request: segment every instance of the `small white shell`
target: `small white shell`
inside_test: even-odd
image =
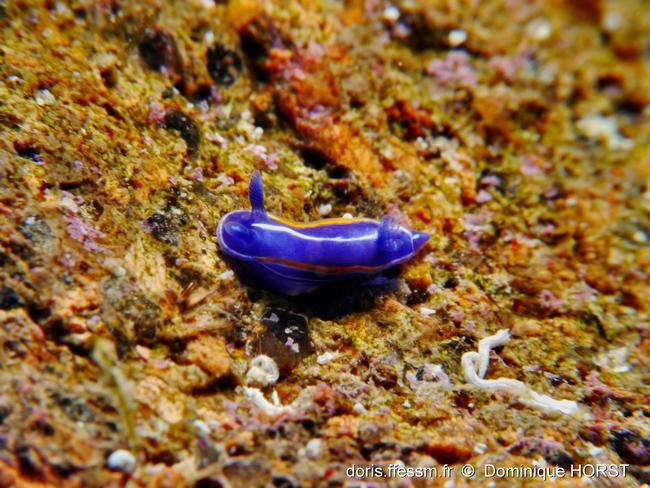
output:
[[[135,470],[136,466],[136,460],[134,455],[130,451],[123,449],[119,449],[110,454],[105,465],[112,471],[118,471],[129,474]]]
[[[263,387],[268,386],[277,382],[279,378],[279,370],[277,365],[273,359],[265,355],[258,355],[251,361],[251,365],[246,375],[247,384]]]

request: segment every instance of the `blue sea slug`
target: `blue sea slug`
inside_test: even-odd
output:
[[[219,246],[235,269],[265,288],[289,295],[297,295],[310,292],[322,286],[341,281],[368,281],[388,269],[407,261],[416,254],[430,237],[426,234],[410,230],[389,217],[384,217],[381,221],[365,218],[335,218],[306,223],[295,223],[268,214],[265,209],[261,174],[256,170],[250,179],[249,195],[252,211],[239,210],[228,213],[219,222],[217,233]]]

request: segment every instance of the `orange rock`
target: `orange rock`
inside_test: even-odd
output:
[[[203,370],[217,378],[222,378],[231,375],[233,371],[230,356],[226,349],[225,339],[223,337],[215,336],[202,335],[188,343],[184,355],[186,360],[197,365]]]

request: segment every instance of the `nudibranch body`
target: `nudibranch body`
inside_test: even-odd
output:
[[[427,234],[416,232],[398,224],[391,217],[385,217],[380,221],[367,218],[335,218],[306,223],[295,223],[268,214],[265,209],[261,174],[256,170],[251,177],[249,194],[252,211],[238,210],[226,214],[218,224],[217,237],[220,248],[231,261],[235,268],[266,288],[289,295],[297,295],[309,292],[331,283],[372,277],[413,257],[429,238]]]

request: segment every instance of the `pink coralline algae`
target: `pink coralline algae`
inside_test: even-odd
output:
[[[269,154],[268,149],[264,146],[260,144],[250,144],[243,149],[260,158],[269,169],[274,170],[278,168],[277,162],[279,161],[279,155],[275,152]]]
[[[561,299],[556,296],[552,291],[548,290],[542,290],[539,297],[539,301],[542,306],[551,311],[555,311],[559,309],[565,302]]]
[[[387,207],[386,215],[390,216],[401,225],[408,227],[412,227],[412,223],[410,219],[407,214],[402,211],[399,206],[394,203],[389,203]]]
[[[484,190],[480,190],[477,195],[476,200],[479,203],[485,203],[491,200],[492,200],[492,196],[488,191]]]
[[[234,179],[227,175],[223,174],[216,178],[220,183],[221,181],[222,186],[229,186],[234,184]]]
[[[312,41],[309,44],[305,53],[305,60],[318,62],[322,59],[325,54],[325,52],[322,45]]]
[[[405,378],[412,390],[416,390],[427,382],[432,382],[444,385],[450,385],[451,383],[450,378],[443,369],[441,365],[437,364],[428,363],[423,366],[419,378],[417,373],[410,371],[406,373]]]
[[[435,381],[439,382],[443,384],[451,384],[450,377],[446,374],[441,365],[428,363],[424,365],[422,378],[425,380],[430,381]]]
[[[545,439],[534,437],[526,437],[513,444],[508,448],[508,452],[519,453],[527,453],[536,452],[541,454],[544,456],[553,456],[563,452],[563,445],[554,439]]]
[[[487,175],[483,177],[482,177],[480,181],[481,184],[490,187],[494,187],[498,186],[503,183],[502,182],[501,178],[500,178],[496,175]]]
[[[435,78],[438,83],[442,85],[447,85],[458,84],[468,87],[472,87],[476,85],[477,81],[476,73],[469,62],[469,57],[465,51],[459,50],[453,50],[443,59],[433,59],[427,66],[425,71],[429,75]]]
[[[165,114],[165,108],[161,105],[157,103],[153,102],[150,106],[150,110],[147,116],[148,123],[156,123],[160,124],[164,120]]]
[[[192,171],[188,176],[188,179],[194,181],[203,181],[204,175],[203,177],[202,168],[197,166]]]
[[[480,250],[479,246],[484,234],[490,229],[487,227],[488,221],[491,215],[489,212],[483,211],[477,214],[466,214],[464,217],[465,230],[463,233],[464,238],[466,239],[472,249],[476,251]]]
[[[463,320],[465,315],[463,311],[457,310],[450,310],[448,313],[449,316],[454,323],[459,324]]]
[[[611,398],[615,398],[616,396],[613,390],[599,379],[599,374],[595,371],[591,371],[585,379],[584,385],[586,390],[590,395],[595,397],[604,399]]]
[[[502,78],[508,81],[514,81],[517,72],[524,69],[529,66],[531,62],[530,55],[525,53],[520,55],[512,57],[502,56],[495,56],[490,60],[490,64]]]
[[[537,156],[525,154],[526,155],[521,156],[521,165],[520,170],[523,175],[530,176],[534,176],[538,175],[543,174],[545,164],[543,160]]]
[[[589,286],[590,285],[585,284],[585,289],[578,289],[571,292],[572,297],[576,300],[586,302],[590,302],[595,300],[598,296],[598,292],[594,289]]]
[[[68,224],[67,231],[68,235],[77,241],[83,244],[84,249],[93,252],[98,252],[106,254],[109,254],[109,251],[95,243],[95,239],[106,237],[105,234],[95,228],[92,224],[77,216],[72,214],[66,213],[63,217],[64,221]]]

